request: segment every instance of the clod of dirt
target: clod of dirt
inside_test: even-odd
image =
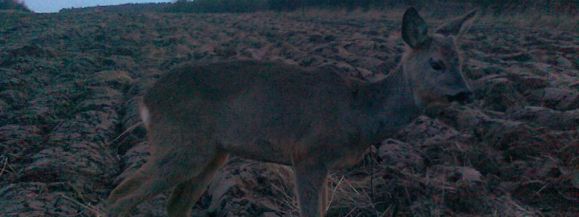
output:
[[[559,110],[566,110],[575,109],[579,108],[579,93],[570,89],[558,88],[549,87],[539,91],[532,92],[534,96],[541,99],[543,106],[554,109]]]
[[[124,71],[102,71],[96,73],[94,78],[92,82],[90,83],[93,85],[103,85],[121,91],[127,90],[129,88],[133,81],[132,77],[130,76],[128,72]]]
[[[419,171],[424,168],[424,164],[423,159],[419,152],[416,148],[411,145],[407,143],[402,142],[398,140],[391,139],[387,139],[380,144],[378,151],[378,156],[382,161],[383,164],[387,166],[392,166],[396,168],[401,170],[406,168],[413,169]]]
[[[525,99],[513,86],[512,82],[506,78],[496,77],[489,77],[491,78],[483,79],[484,83],[480,89],[475,90],[475,95],[483,99],[483,105],[485,108],[497,111],[505,111],[509,108],[522,106],[526,104]]]
[[[579,126],[579,109],[572,110],[568,111],[559,111],[550,109],[543,107],[539,107],[527,106],[510,112],[509,115],[511,119],[528,122],[531,122],[537,126],[546,127],[556,130],[572,130]]]

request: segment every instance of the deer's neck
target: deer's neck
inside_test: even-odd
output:
[[[358,93],[355,105],[360,114],[362,122],[360,128],[363,132],[365,142],[375,143],[387,138],[419,116],[419,110],[415,104],[414,99],[413,90],[403,70],[402,66],[398,66],[396,70],[392,72],[385,77],[377,81],[361,86]]]

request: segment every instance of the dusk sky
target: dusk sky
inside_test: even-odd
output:
[[[57,12],[61,9],[75,7],[75,8],[102,5],[112,5],[130,3],[139,3],[162,2],[170,2],[173,0],[23,0],[28,7],[32,10],[36,12]]]

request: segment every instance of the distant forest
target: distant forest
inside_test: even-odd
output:
[[[329,9],[362,10],[381,10],[395,7],[408,6],[414,6],[419,8],[428,7],[434,7],[454,9],[469,7],[478,7],[496,14],[516,12],[537,11],[553,15],[566,14],[577,15],[577,5],[579,5],[579,0],[176,0],[172,3],[127,4],[112,6],[104,6],[84,8],[63,9],[62,12],[86,11],[97,10],[104,11],[127,12],[151,11],[166,12],[207,13],[237,13],[263,11],[291,11],[300,10],[308,8]],[[16,10],[30,12],[28,8],[17,0],[0,0],[0,10]]]
[[[211,13],[218,12],[250,12],[266,10],[287,11],[309,8],[341,9],[354,10],[360,9],[364,10],[377,9],[379,10],[399,6],[408,6],[425,7],[451,5],[467,5],[474,6],[493,11],[498,13],[510,11],[523,12],[531,9],[535,11],[541,11],[549,13],[577,13],[577,5],[579,5],[579,0],[177,0],[173,6],[168,8],[171,12],[207,12]]]
[[[14,0],[0,0],[0,10],[14,10],[30,12],[30,10],[24,5],[18,1]]]

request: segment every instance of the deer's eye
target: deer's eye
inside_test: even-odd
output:
[[[445,67],[444,63],[440,60],[436,60],[431,58],[429,61],[429,62],[431,66],[434,70],[440,71],[445,69]]]

